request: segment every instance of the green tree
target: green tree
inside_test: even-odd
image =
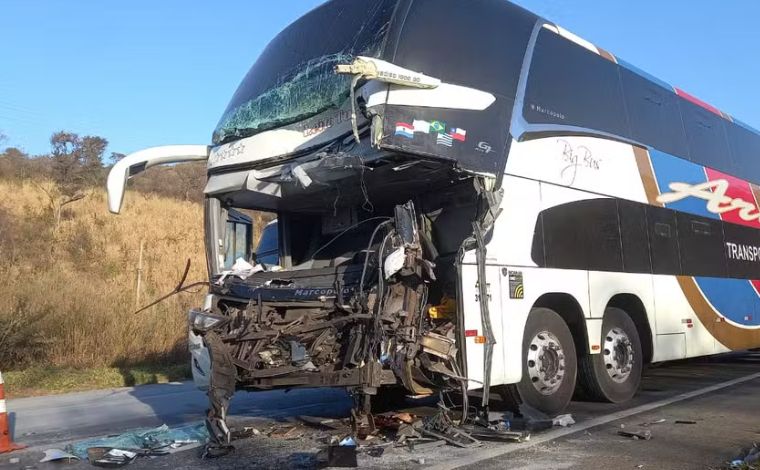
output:
[[[52,133],[50,140],[51,146],[51,170],[50,174],[51,184],[46,186],[37,185],[47,195],[53,216],[55,231],[59,227],[63,208],[67,205],[82,199],[87,196],[85,190],[101,182],[104,175],[103,160],[108,141],[102,137],[94,136],[81,137],[75,133],[64,131]]]

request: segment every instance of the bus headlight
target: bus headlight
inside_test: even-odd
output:
[[[193,309],[189,311],[188,318],[191,329],[201,332],[206,332],[213,328],[218,326],[223,322],[225,322],[229,318],[214,314],[207,311]]]

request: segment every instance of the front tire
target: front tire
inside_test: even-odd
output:
[[[584,354],[579,361],[579,389],[581,397],[594,401],[605,401],[615,403],[620,403],[631,399],[639,388],[643,363],[643,357],[641,344],[637,329],[633,321],[627,313],[619,308],[609,307],[605,312],[602,327],[602,335],[600,339],[602,350],[600,354]]]
[[[565,321],[555,311],[545,308],[535,308],[530,313],[524,332],[522,352],[522,380],[510,389],[517,392],[521,402],[552,416],[561,412],[571,400],[575,388],[577,365],[576,351],[572,335]]]

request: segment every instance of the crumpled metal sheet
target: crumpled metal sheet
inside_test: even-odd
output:
[[[120,449],[155,449],[168,447],[172,444],[179,441],[186,443],[190,441],[205,443],[209,436],[204,423],[199,422],[172,428],[165,425],[154,428],[144,428],[114,436],[84,440],[66,446],[66,450],[72,454],[82,459],[86,459],[88,455],[87,449],[94,447],[108,447]]]

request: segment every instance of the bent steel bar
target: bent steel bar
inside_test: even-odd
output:
[[[107,187],[109,211],[116,214],[120,212],[127,180],[133,176],[155,165],[207,160],[209,155],[209,147],[205,145],[171,145],[167,146],[153,147],[135,152],[127,156],[115,164],[110,171],[107,180]]]

